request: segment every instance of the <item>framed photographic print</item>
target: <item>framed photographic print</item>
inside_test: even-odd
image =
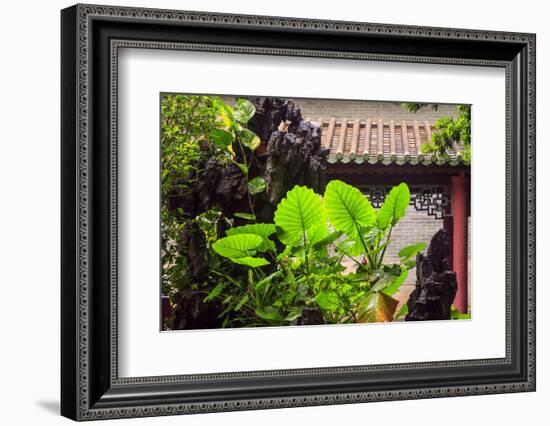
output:
[[[75,420],[132,417],[528,391],[535,391],[535,35],[527,34],[117,7],[78,5],[62,10],[62,414]]]

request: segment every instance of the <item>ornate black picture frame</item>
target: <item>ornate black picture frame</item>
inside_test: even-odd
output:
[[[62,89],[62,264],[61,303],[62,337],[61,414],[75,420],[84,420],[255,409],[529,391],[535,391],[535,35],[516,33],[314,20],[85,5],[76,5],[61,11]],[[117,52],[120,47],[172,49],[365,60],[502,67],[506,73],[506,198],[506,354],[505,358],[385,365],[359,366],[154,377],[119,378],[117,364],[117,149]]]

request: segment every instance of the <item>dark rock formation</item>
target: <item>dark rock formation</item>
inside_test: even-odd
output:
[[[272,106],[265,115],[269,121],[260,125],[259,118],[255,123],[259,131],[265,133],[271,131],[267,142],[266,159],[264,177],[266,184],[265,200],[270,206],[275,207],[289,190],[296,185],[305,185],[320,193],[324,192],[327,180],[326,173],[326,160],[329,151],[321,146],[321,129],[319,125],[313,122],[308,122],[303,119],[299,108],[290,100],[284,101],[266,99],[262,105],[265,110],[265,105]]]
[[[434,236],[431,241],[426,255],[419,253],[416,258],[416,270],[417,280],[416,285],[408,300],[408,313],[405,318],[406,321],[437,320],[450,319],[450,308],[455,296],[457,289],[456,273],[450,269],[447,259],[450,254],[450,240],[446,230],[439,230]]]
[[[268,141],[272,133],[277,130],[280,123],[286,120],[288,107],[287,106],[288,101],[278,98],[250,98],[249,101],[255,104],[256,109],[256,113],[253,118],[249,121],[248,126],[251,130],[259,136],[262,141]]]
[[[307,308],[307,307],[302,310],[302,314],[297,320],[297,325],[317,325],[325,323],[323,315],[321,310],[317,308]]]
[[[249,128],[260,136],[264,150],[263,155],[251,156],[254,160],[250,170],[250,178],[263,175],[266,185],[265,192],[254,197],[255,211],[260,221],[271,221],[276,207],[285,194],[296,185],[305,185],[320,193],[324,192],[326,184],[326,160],[329,151],[321,146],[321,129],[318,124],[303,120],[300,110],[292,101],[273,98],[251,99],[256,104],[257,112],[249,123]],[[191,189],[177,190],[177,185],[167,198],[167,207],[173,211],[182,210],[184,218],[192,218],[214,206],[219,207],[225,215],[230,216],[236,212],[248,212],[247,187],[245,178],[241,170],[234,164],[225,165],[212,158],[204,164]]]
[[[195,221],[191,220],[185,223],[182,233],[182,252],[187,258],[190,276],[192,277],[195,282],[202,282],[207,279],[208,269],[208,263],[206,251],[207,249],[206,239],[204,233]]]
[[[173,192],[168,195],[167,200],[167,207],[173,211],[179,209],[183,210],[183,218],[193,218],[214,206],[218,206],[224,214],[229,215],[237,211],[241,211],[246,210],[246,197],[247,189],[246,180],[241,170],[234,164],[223,165],[214,159],[209,159],[204,166],[201,172],[197,177],[191,189],[187,189],[180,191],[175,187]]]
[[[203,302],[204,296],[203,292],[189,290],[178,293],[175,298],[174,304],[170,315],[167,321],[169,328],[173,330],[192,329],[205,329],[220,328],[222,324],[222,320],[217,317],[223,309],[220,303],[216,301],[207,302]]]

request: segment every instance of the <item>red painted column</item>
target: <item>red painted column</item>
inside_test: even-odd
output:
[[[455,307],[462,313],[466,313],[468,308],[468,260],[467,256],[468,234],[468,214],[469,192],[469,179],[463,174],[451,177],[452,185],[452,194],[453,232],[452,257],[453,269],[457,275],[457,281],[458,287],[454,302]]]

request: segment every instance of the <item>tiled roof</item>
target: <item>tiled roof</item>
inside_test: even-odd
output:
[[[454,149],[448,151],[446,159],[437,158],[432,155],[422,153],[421,145],[431,140],[431,134],[435,131],[433,125],[427,121],[422,122],[414,121],[397,121],[380,118],[371,118],[339,119],[333,118],[316,120],[321,126],[322,131],[321,142],[323,146],[330,149],[328,161],[332,163],[340,162],[345,164],[349,162],[375,164],[418,164],[457,165],[464,164],[462,157],[456,154],[461,152],[460,145],[455,145]]]

